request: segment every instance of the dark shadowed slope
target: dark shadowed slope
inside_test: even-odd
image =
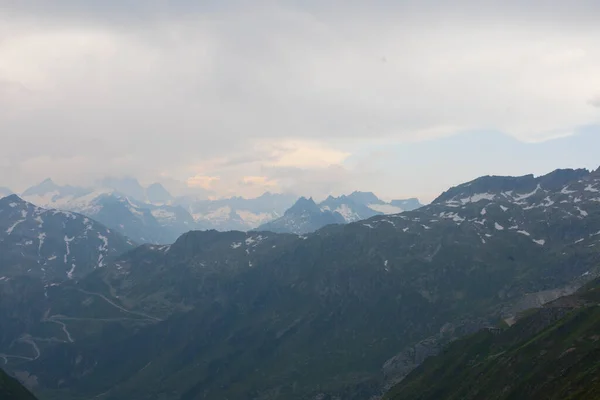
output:
[[[35,396],[34,396],[15,379],[7,375],[4,371],[0,369],[0,399],[5,400],[36,400]]]

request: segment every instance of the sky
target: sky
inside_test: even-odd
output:
[[[204,1],[178,0],[3,0],[0,5],[0,183],[18,192],[48,176],[63,184],[88,185],[104,176],[135,176],[142,182],[184,182],[187,190],[207,190],[219,196],[256,196],[265,191],[297,193],[318,198],[359,190],[372,191],[386,199],[417,196],[427,202],[449,187],[485,174],[509,175],[540,174],[562,167],[598,168],[600,157],[592,149],[600,143],[600,1],[531,0],[527,1],[358,0]]]

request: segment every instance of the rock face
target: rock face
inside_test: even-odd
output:
[[[21,292],[4,312],[0,301],[0,326],[11,326],[11,336],[1,343],[0,353],[26,358],[19,368],[37,379],[39,389],[91,398],[103,393],[107,399],[145,399],[162,393],[166,399],[217,399],[230,398],[275,399],[338,398],[357,400],[379,395],[386,384],[399,380],[422,360],[462,334],[510,318],[519,319],[518,303],[532,293],[552,293],[557,289],[584,284],[600,274],[600,176],[576,171],[559,171],[542,178],[481,178],[485,183],[469,183],[455,187],[428,206],[394,215],[379,215],[355,223],[330,225],[304,235],[263,232],[192,231],[183,235],[170,246],[145,245],[128,252],[103,268],[97,268],[76,283],[71,280],[46,288],[32,276],[0,283],[6,298]],[[316,212],[314,201],[305,198],[298,209]],[[8,367],[18,362],[10,357]]]

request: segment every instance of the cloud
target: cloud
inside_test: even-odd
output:
[[[572,134],[580,127],[600,123],[597,109],[588,105],[600,86],[600,30],[594,18],[600,11],[597,2],[566,3],[557,1],[520,3],[510,1],[494,6],[463,0],[450,6],[441,1],[305,2],[256,2],[251,8],[240,1],[227,0],[213,4],[190,2],[56,0],[51,7],[43,0],[24,0],[7,5],[0,21],[0,132],[3,142],[0,155],[10,166],[0,180],[13,187],[51,175],[58,179],[84,181],[121,172],[151,182],[162,174],[225,193],[249,190],[243,183],[243,176],[265,176],[283,188],[308,189],[311,179],[322,193],[343,188],[332,179],[344,179],[350,183],[362,182],[365,171],[376,175],[375,168],[350,166],[347,161],[362,148],[382,143],[407,143],[449,136],[466,131],[501,131],[523,141],[536,142]]]
[[[269,178],[265,176],[244,176],[242,179],[242,184],[250,186],[258,186],[262,188],[277,187],[277,181]]]
[[[350,154],[350,153],[326,147],[322,144],[317,142],[310,142],[304,141],[292,140],[290,141],[280,142],[266,146],[270,147],[271,161],[266,162],[266,166],[283,167],[305,167],[312,168],[325,167],[336,164],[341,164]]]
[[[189,187],[199,187],[203,189],[212,189],[214,185],[220,181],[220,177],[216,176],[207,176],[197,175],[187,179],[187,183]]]

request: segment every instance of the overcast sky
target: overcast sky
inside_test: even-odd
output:
[[[0,8],[0,184],[18,191],[49,176],[59,183],[88,184],[104,176],[133,175],[145,183],[172,178],[225,195],[255,196],[265,191],[290,191],[314,197],[368,189],[386,198],[418,196],[427,201],[449,186],[485,174],[543,173],[557,167],[598,167],[600,158],[591,146],[600,144],[600,1],[537,1],[347,0],[217,1],[99,0],[2,0]]]

